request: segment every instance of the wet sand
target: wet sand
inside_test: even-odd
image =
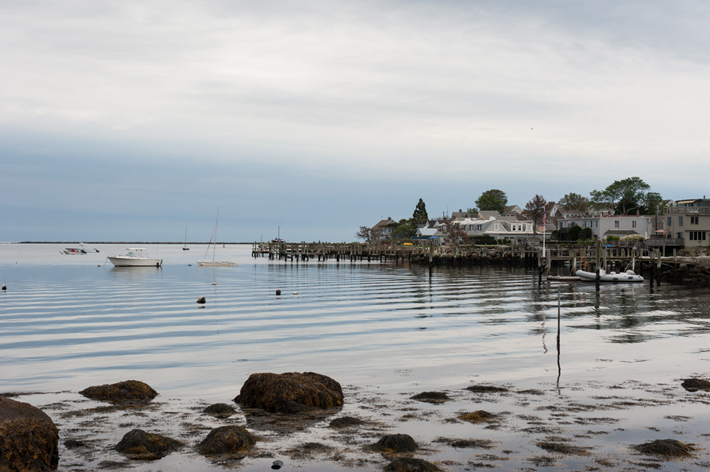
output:
[[[243,471],[271,470],[272,461],[282,460],[282,471],[381,470],[397,455],[421,458],[448,472],[484,469],[533,471],[538,470],[706,470],[710,465],[707,442],[710,438],[710,393],[703,391],[689,392],[682,388],[680,378],[664,384],[651,384],[630,380],[619,384],[583,383],[558,389],[553,385],[519,388],[512,384],[496,384],[478,380],[460,388],[442,390],[451,400],[435,399],[435,403],[411,399],[427,388],[391,393],[372,387],[344,386],[346,405],[337,410],[301,415],[273,414],[254,409],[241,409],[227,398],[219,401],[235,405],[236,414],[222,419],[202,413],[209,401],[165,398],[161,395],[148,405],[123,407],[91,401],[74,392],[24,394],[12,397],[42,408],[60,429],[60,471],[122,470],[175,472],[235,469]],[[215,427],[232,424],[244,426],[258,439],[255,448],[239,457],[204,458],[194,448]],[[183,448],[157,461],[134,461],[113,450],[124,434],[134,429],[166,435],[183,443]],[[674,458],[640,452],[634,447],[659,439],[675,439],[692,447],[690,457]],[[409,434],[420,448],[411,454],[385,454],[370,447],[386,434]],[[331,428],[331,420],[344,417],[358,418],[362,424]]]

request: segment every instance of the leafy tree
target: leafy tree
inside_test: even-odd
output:
[[[393,234],[393,239],[411,239],[416,235],[417,227],[414,223],[412,218],[410,219],[402,219],[398,222]]]
[[[415,226],[420,225],[426,225],[428,221],[428,215],[426,209],[425,203],[424,203],[422,198],[420,198],[417,204],[412,217],[412,221]]]
[[[475,203],[481,211],[498,211],[502,214],[508,201],[506,194],[502,190],[492,189],[484,192]]]
[[[444,235],[444,241],[453,245],[454,246],[459,246],[465,244],[469,239],[467,234],[463,227],[457,222],[451,219],[445,218],[438,230]]]
[[[472,214],[477,215],[479,211],[477,207],[476,209],[475,207],[473,208],[467,208],[467,213],[471,213]]]
[[[662,214],[665,209],[662,196],[656,192],[648,192],[646,195],[646,199],[644,203],[644,208],[642,211],[643,214],[652,215],[656,213],[657,211]]]
[[[580,234],[582,230],[583,229],[579,226],[575,225],[570,228],[567,233],[567,240],[570,241],[576,241],[580,239]]]
[[[581,195],[574,193],[567,194],[559,200],[558,204],[568,210],[574,211],[585,212],[589,209],[590,203],[589,199]]]
[[[650,186],[638,177],[632,177],[611,183],[605,190],[601,191],[594,190],[590,194],[590,202],[598,208],[605,207],[609,207],[613,208],[616,214],[626,215],[639,209],[640,210],[646,200]]]
[[[543,216],[545,212],[545,208],[547,203],[545,199],[540,195],[536,195],[526,205],[526,212],[529,218],[533,220],[533,225],[534,235],[538,234],[537,233],[537,225],[542,224]]]

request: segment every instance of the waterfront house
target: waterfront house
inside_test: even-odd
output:
[[[596,215],[586,214],[579,216],[571,216],[567,213],[564,218],[559,218],[557,224],[561,239],[566,239],[567,232],[574,226],[578,226],[582,228],[590,228],[592,233],[592,239],[607,239],[608,236],[622,237],[635,234],[648,238],[652,236],[656,230],[655,217],[648,215],[618,215],[602,214]]]
[[[710,245],[710,204],[710,200],[704,197],[701,199],[689,199],[676,201],[676,206],[667,209],[664,216],[667,229],[665,233],[666,238],[682,240],[683,247],[693,247],[706,246]]]

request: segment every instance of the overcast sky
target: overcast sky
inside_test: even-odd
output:
[[[189,240],[209,240],[219,206],[221,241],[250,241],[280,236],[291,241],[352,241],[359,225],[374,225],[380,218],[409,218],[422,197],[431,217],[473,206],[482,192],[494,188],[505,191],[511,204],[525,205],[536,193],[555,201],[571,191],[585,196],[623,178],[638,176],[667,199],[709,196],[710,106],[710,4],[704,1],[457,1],[453,0],[361,1],[63,1],[3,0],[0,11],[0,241],[43,240],[182,240],[186,226]]]

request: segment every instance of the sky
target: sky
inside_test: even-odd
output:
[[[710,147],[710,4],[703,1],[597,0],[593,2],[492,0],[265,1],[213,0],[187,1],[3,0],[0,11],[0,241],[183,241],[209,241],[219,211],[219,241],[260,241],[280,236],[289,241],[353,241],[359,226],[372,226],[382,218],[410,218],[420,197],[432,217],[471,207],[485,190],[501,189],[510,203],[524,207],[537,193],[552,202],[572,192],[586,196],[619,180],[637,175],[667,199],[699,198],[710,194],[708,154]]]

